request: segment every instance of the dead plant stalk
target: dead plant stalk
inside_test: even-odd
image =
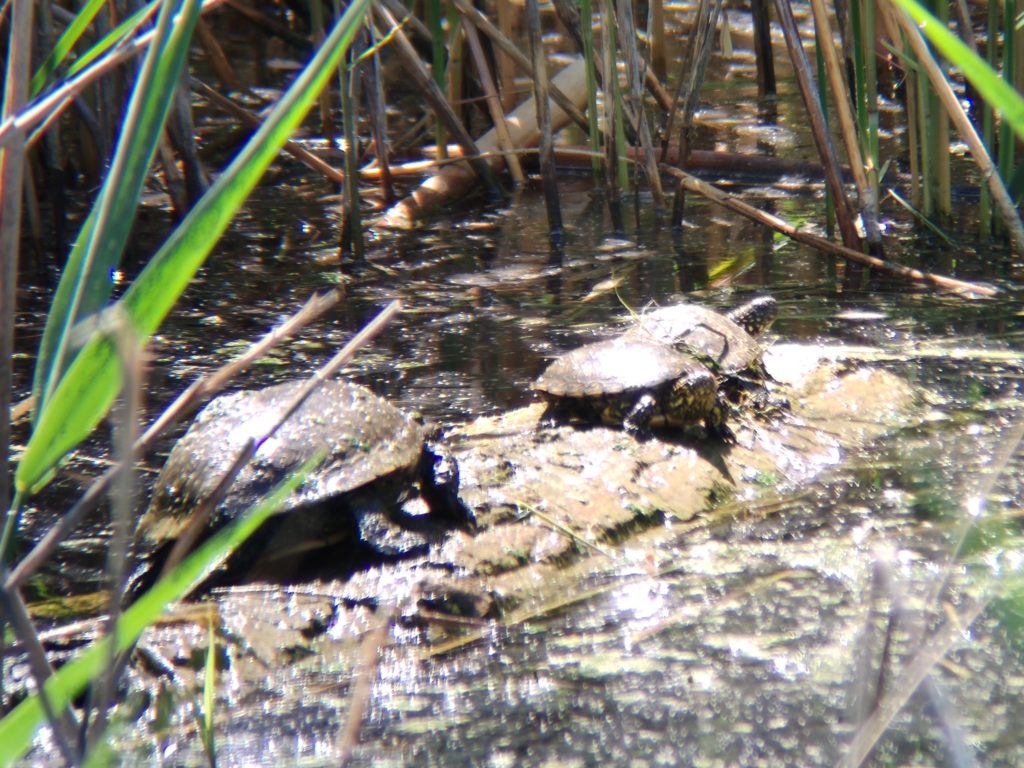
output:
[[[860,150],[856,126],[845,78],[845,73],[838,56],[824,0],[811,0],[819,47],[824,58],[826,71],[851,171],[859,195],[861,217],[865,227],[868,241],[881,254],[882,239],[878,221],[878,202],[875,190],[868,180],[868,163],[873,163],[871,156],[865,160]]]
[[[678,179],[680,184],[686,189],[701,195],[714,202],[775,230],[798,242],[808,245],[816,249],[901,278],[929,284],[939,288],[970,296],[994,296],[999,292],[990,286],[971,283],[932,273],[927,273],[866,254],[860,251],[843,246],[807,232],[802,231],[780,218],[759,210],[748,204],[733,197],[677,168],[661,165],[662,170]]]

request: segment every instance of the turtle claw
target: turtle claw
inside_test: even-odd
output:
[[[623,429],[639,441],[645,441],[651,438],[650,421],[656,409],[657,403],[654,397],[648,393],[639,397],[622,420]]]
[[[735,445],[737,441],[735,434],[726,421],[726,415],[728,404],[718,395],[714,404],[704,419],[705,429],[709,436],[715,437],[728,445]]]
[[[709,435],[718,439],[726,445],[736,445],[737,441],[736,436],[732,429],[724,421],[720,421],[716,424],[709,418],[705,423],[705,429]]]

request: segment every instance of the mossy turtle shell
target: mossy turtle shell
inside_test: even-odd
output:
[[[776,303],[772,297],[764,297],[748,303],[725,315],[701,305],[686,303],[660,308],[641,315],[634,326],[624,332],[623,338],[647,340],[672,345],[679,351],[692,353],[705,360],[717,371],[727,374],[734,374],[749,368],[760,360],[762,348],[750,331],[758,334],[770,325],[776,314]]]
[[[320,386],[288,420],[261,446],[252,460],[241,470],[225,500],[217,508],[211,524],[215,528],[255,502],[320,449],[326,451],[326,458],[285,502],[282,511],[292,511],[366,486],[379,479],[406,472],[411,475],[423,451],[424,429],[415,420],[364,387],[341,381],[329,381]],[[243,391],[219,397],[207,406],[175,446],[157,480],[152,501],[142,525],[149,540],[157,542],[177,537],[195,505],[211,494],[248,440],[263,434],[284,412],[305,382],[289,382],[256,391]]]
[[[534,389],[551,396],[576,398],[609,396],[629,391],[649,389],[705,369],[703,365],[691,358],[677,352],[669,346],[639,338],[620,337],[589,344],[566,353],[555,359],[534,383]]]

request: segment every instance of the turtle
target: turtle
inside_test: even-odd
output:
[[[377,526],[382,515],[401,520],[400,504],[411,495],[416,482],[429,510],[465,523],[472,515],[458,498],[458,466],[429,443],[425,426],[364,386],[339,380],[323,382],[257,451],[254,457],[241,469],[223,500],[213,510],[205,535],[215,532],[262,497],[318,451],[325,451],[325,457],[266,524],[229,560],[227,571],[233,574],[245,573],[257,562],[262,574],[267,565],[354,537],[359,538],[366,520]],[[164,550],[181,535],[194,508],[210,496],[249,440],[262,435],[281,417],[305,382],[291,381],[258,390],[241,391],[216,398],[203,409],[185,435],[174,446],[156,482],[150,505],[139,526],[146,541],[156,550]]]
[[[773,296],[762,296],[748,302],[724,315],[700,304],[684,303],[664,307],[642,314],[634,325],[622,334],[627,339],[647,339],[671,345],[679,351],[695,355],[717,373],[732,377],[742,374],[753,374],[755,379],[764,378],[760,368],[762,349],[757,339],[773,322],[777,313],[777,303]]]
[[[532,387],[548,402],[548,413],[556,420],[565,416],[617,426],[639,437],[646,436],[650,428],[664,427],[683,428],[702,421],[709,433],[731,442],[734,436],[724,420],[725,411],[719,399],[716,376],[702,363],[692,356],[681,353],[666,344],[643,338],[620,336],[578,347],[556,358],[536,380]]]

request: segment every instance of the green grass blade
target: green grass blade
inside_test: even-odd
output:
[[[110,50],[121,41],[131,32],[136,29],[144,18],[153,13],[155,7],[161,0],[153,0],[149,5],[144,6],[120,23],[83,54],[71,65],[66,73],[66,77],[70,78],[77,74],[91,63]]]
[[[201,734],[208,761],[212,765],[216,765],[216,745],[214,728],[215,720],[214,716],[216,680],[216,639],[212,610],[208,626],[208,647],[204,674]]]
[[[909,14],[932,44],[952,63],[957,66],[988,103],[1001,112],[1020,140],[1024,140],[1024,98],[980,57],[958,38],[943,24],[914,0],[892,0]]]
[[[1019,22],[1017,0],[1004,0],[1003,5],[1004,24],[1002,54],[1001,81],[1009,87],[1013,86],[1015,69],[1017,29]],[[1009,179],[1012,174],[1016,152],[1016,146],[1012,138],[1010,122],[1004,119],[998,127],[998,143],[996,161],[996,166],[1003,180]]]
[[[589,146],[592,153],[591,164],[595,182],[600,184],[602,175],[603,159],[601,148],[601,136],[598,118],[597,101],[597,84],[594,65],[593,13],[592,0],[580,0],[580,23],[586,74],[588,104],[587,111]]]
[[[181,598],[207,578],[229,553],[238,548],[285,500],[311,471],[323,460],[324,453],[313,457],[257,504],[198,548],[126,610],[117,625],[115,635],[117,652],[125,650],[133,644],[144,629],[156,620],[168,604]],[[55,711],[60,711],[82,692],[90,682],[103,672],[108,662],[110,637],[106,637],[91,646],[76,658],[63,666],[45,683],[45,691]],[[5,768],[17,762],[29,748],[36,730],[46,719],[38,694],[33,694],[21,702],[0,721],[0,768]]]
[[[44,409],[59,378],[71,359],[70,333],[76,322],[98,310],[109,301],[111,286],[109,275],[119,262],[133,224],[138,199],[146,179],[186,59],[192,32],[200,10],[200,0],[185,0],[180,4],[181,16],[175,21],[179,8],[177,0],[167,0],[161,10],[154,38],[145,60],[131,98],[112,165],[99,196],[72,249],[53,300],[40,346],[33,387],[38,413]]]
[[[104,7],[106,0],[89,0],[61,35],[50,54],[33,76],[30,86],[31,97],[38,95],[50,77],[65,59],[68,54],[84,33],[100,9]]]
[[[288,137],[304,117],[344,55],[360,25],[370,0],[354,0],[308,66],[290,87],[256,134],[167,240],[119,302],[124,316],[134,321],[136,337],[143,343],[154,333]],[[54,466],[96,427],[111,405],[121,384],[120,364],[111,340],[95,336],[82,350],[62,378],[44,410],[39,415],[33,433],[15,475],[16,487],[29,493],[45,480]]]

